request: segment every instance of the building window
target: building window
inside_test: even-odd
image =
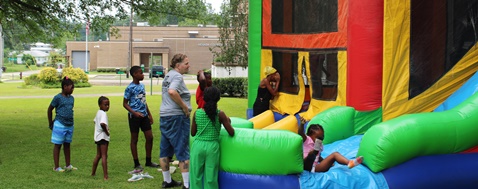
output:
[[[310,66],[311,81],[310,83],[312,91],[312,99],[336,101],[337,93],[338,83],[337,84],[338,77],[338,69],[337,52],[317,53],[311,52],[309,56]]]
[[[298,74],[297,66],[298,64],[297,59],[298,61],[298,53],[296,52],[273,50],[272,53],[273,67],[280,73],[281,77],[280,85],[278,91],[290,94],[298,94],[300,88],[299,87],[297,78]]]
[[[458,62],[470,49],[477,41],[478,31],[476,27],[478,24],[478,0],[456,1],[451,0],[443,1],[427,1],[411,0],[411,7],[410,52],[410,66],[409,99],[413,98],[426,90],[436,82]]]
[[[272,21],[272,33],[277,34],[302,34],[317,33],[334,32],[338,31],[338,0],[273,0],[274,2],[271,6],[272,11],[271,15]]]

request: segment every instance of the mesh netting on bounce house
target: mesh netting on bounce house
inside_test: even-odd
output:
[[[249,4],[249,110],[253,104],[261,78],[265,77],[261,70],[266,66],[273,66],[281,74],[280,93],[271,102],[270,110],[254,117],[248,109],[248,119],[232,118],[232,124],[236,129],[236,136],[230,137],[223,131],[220,138],[221,151],[219,181],[220,188],[285,188],[289,189],[310,188],[472,188],[478,186],[478,136],[478,94],[474,93],[478,90],[478,53],[477,40],[478,0],[457,1],[447,0],[267,0],[251,0]],[[320,123],[326,132],[324,157],[336,150],[348,158],[364,156],[364,163],[352,169],[336,164],[326,173],[312,173],[303,171],[302,152],[302,138],[297,134],[299,116],[306,118],[311,123]]]

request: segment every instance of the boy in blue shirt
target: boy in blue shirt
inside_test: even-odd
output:
[[[130,70],[130,74],[134,80],[126,87],[124,95],[123,106],[128,112],[128,118],[131,136],[130,147],[134,162],[134,173],[142,172],[143,168],[138,159],[137,146],[139,130],[141,129],[145,135],[146,141],[145,145],[146,149],[146,161],[145,165],[151,167],[158,167],[158,164],[151,162],[151,154],[153,143],[153,136],[152,129],[153,119],[147,104],[146,101],[146,94],[144,84],[140,83],[144,78],[143,72],[140,66],[133,66]]]

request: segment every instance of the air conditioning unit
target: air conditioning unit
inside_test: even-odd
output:
[[[156,38],[152,41],[157,42],[163,42],[163,38]]]

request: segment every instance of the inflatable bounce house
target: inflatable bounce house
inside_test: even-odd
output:
[[[272,100],[270,110],[251,118],[252,110],[248,110],[248,119],[231,118],[237,134],[229,138],[225,132],[221,133],[221,150],[219,182],[221,188],[285,188],[289,189],[332,188],[478,188],[478,83],[478,46],[478,0],[266,0],[250,0],[249,5],[249,97],[248,108],[252,108],[260,80],[265,77],[262,71],[265,66],[272,66],[277,69],[281,76],[278,95]],[[326,173],[311,173],[303,170],[302,153],[302,139],[297,133],[299,125],[298,116],[324,127],[325,133],[323,157],[337,150],[347,158],[364,157],[364,163],[352,169],[336,164]]]

